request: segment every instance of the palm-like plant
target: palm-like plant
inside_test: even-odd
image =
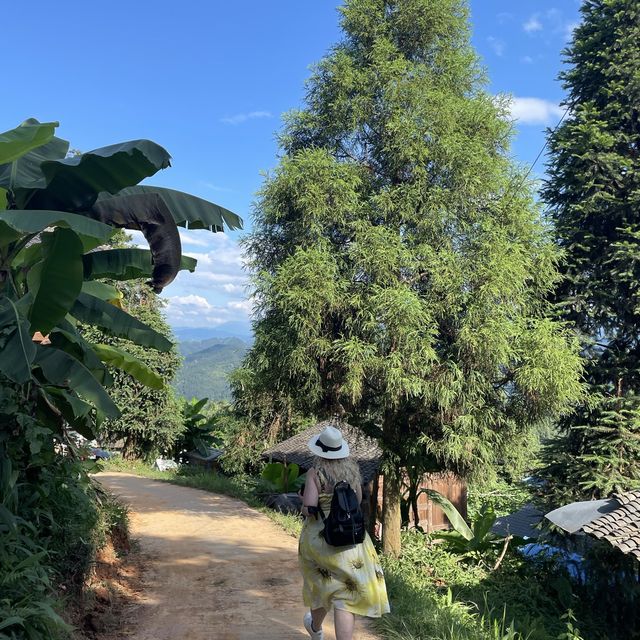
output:
[[[218,418],[214,415],[207,415],[202,412],[210,399],[206,398],[198,400],[194,398],[190,401],[184,401],[182,408],[182,416],[184,424],[184,430],[175,446],[178,457],[184,451],[196,451],[201,455],[206,457],[209,453],[209,449],[221,446],[223,442],[217,429],[218,425]]]
[[[441,531],[431,535],[435,538],[441,539],[453,553],[479,555],[501,544],[505,541],[490,531],[496,519],[496,515],[491,507],[484,507],[470,527],[456,508],[445,496],[434,490],[422,489],[419,493],[424,493],[436,504],[441,508],[447,517],[452,527],[451,531]]]
[[[178,191],[136,184],[171,164],[167,150],[148,140],[129,141],[66,158],[70,143],[54,136],[56,124],[28,120],[16,128],[0,135],[0,374],[23,389],[37,405],[40,417],[46,424],[60,426],[67,423],[89,436],[94,419],[118,416],[118,410],[105,389],[112,382],[106,365],[119,367],[150,386],[162,386],[162,380],[135,357],[108,345],[89,344],[76,328],[78,323],[88,323],[152,349],[167,350],[172,346],[166,338],[120,309],[118,290],[99,279],[120,280],[145,277],[157,293],[174,279],[180,269],[194,270],[196,261],[182,256],[177,226],[222,231],[224,227],[241,228],[241,218],[215,204]],[[151,250],[101,248],[117,228],[142,230]],[[49,336],[46,341],[34,342],[33,335]]]

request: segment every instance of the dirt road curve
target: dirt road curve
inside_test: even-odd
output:
[[[142,601],[133,611],[124,638],[138,640],[303,640],[309,637],[301,623],[305,609],[301,599],[301,580],[297,565],[297,541],[285,533],[265,516],[241,502],[221,495],[181,487],[121,473],[98,474],[99,481],[130,505],[133,537],[138,539],[147,560]],[[355,638],[359,640],[375,640],[375,636],[365,630],[362,621],[358,621]],[[331,614],[324,625],[326,640],[334,640]]]

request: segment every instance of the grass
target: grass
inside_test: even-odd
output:
[[[161,472],[140,461],[129,461],[118,458],[100,463],[101,470],[130,473],[153,479],[178,485],[226,495],[243,501],[252,507],[266,515],[288,533],[294,537],[298,537],[302,527],[302,519],[297,516],[279,513],[265,506],[256,494],[256,485],[254,480],[248,476],[236,476],[230,477],[214,472],[207,472],[182,468],[176,471],[169,471]]]
[[[406,531],[403,535],[403,553],[399,559],[383,558],[392,612],[375,623],[382,637],[407,640],[537,640],[565,639],[582,640],[579,634],[567,636],[570,621],[565,617],[571,605],[558,596],[563,587],[563,576],[549,566],[536,566],[521,558],[515,552],[509,553],[499,571],[493,572],[458,555],[447,552],[443,545],[431,542],[422,533]],[[593,640],[601,635],[588,635]],[[584,628],[579,621],[577,627]]]

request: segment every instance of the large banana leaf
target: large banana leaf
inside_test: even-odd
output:
[[[5,247],[19,239],[20,239],[21,235],[20,233],[12,228],[1,220],[0,221],[0,248]]]
[[[92,347],[99,358],[105,363],[124,371],[143,384],[154,389],[162,389],[164,386],[164,380],[143,362],[134,356],[126,352],[109,345],[103,344],[93,344]]]
[[[149,140],[134,140],[97,149],[73,157],[55,160],[45,160],[40,167],[46,179],[46,188],[34,191],[29,200],[28,207],[36,209],[59,209],[75,211],[84,211],[89,210],[101,192],[115,193],[126,187],[132,186],[170,165],[170,155],[163,147]]]
[[[71,311],[71,315],[82,322],[96,325],[117,336],[129,339],[139,345],[151,347],[161,351],[169,351],[173,344],[164,336],[117,307],[95,297],[81,292],[78,297]]]
[[[66,422],[84,437],[90,440],[94,438],[92,414],[93,406],[89,403],[82,400],[72,392],[57,387],[49,386],[45,386],[41,391],[48,400],[50,404],[54,405],[62,414]]]
[[[81,362],[91,373],[96,380],[104,387],[110,387],[113,383],[113,379],[106,367],[98,357],[91,346],[78,331],[68,320],[64,319],[59,324],[48,336],[53,346],[67,353]]]
[[[42,163],[47,160],[64,159],[70,146],[67,141],[54,136],[51,140],[41,146],[33,149],[12,162],[0,165],[0,186],[13,191],[17,208],[23,208],[35,189],[41,189],[46,187],[46,179],[40,167]]]
[[[485,541],[490,534],[492,528],[496,520],[496,516],[492,507],[487,507],[485,506],[477,517],[473,523],[473,528],[474,540],[480,542]]]
[[[207,229],[218,232],[224,231],[225,225],[229,230],[242,229],[242,219],[234,213],[216,204],[195,196],[179,191],[161,187],[137,185],[123,189],[114,195],[102,192],[95,203],[99,206],[103,206],[115,198],[136,197],[136,206],[152,209],[156,206],[156,197],[160,198],[166,206],[176,225],[192,229]],[[146,199],[140,196],[149,196]]]
[[[28,119],[16,128],[0,134],[0,164],[11,163],[26,153],[35,148],[42,146],[51,140],[54,134],[55,129],[59,124],[58,122],[40,123],[34,119]]]
[[[11,210],[9,211],[0,211],[0,229],[2,224],[19,233],[30,234],[37,234],[49,227],[65,227],[71,229],[81,236],[93,238],[101,243],[106,242],[113,232],[113,228],[108,225],[81,215],[53,210]]]
[[[39,331],[46,335],[65,317],[74,304],[83,284],[83,266],[82,257],[84,252],[81,240],[72,230],[58,227],[52,233],[44,233],[41,237],[41,242],[43,259],[29,270],[27,280],[30,292],[34,298],[29,311],[29,318],[33,332]]]
[[[19,384],[29,381],[31,377],[31,363],[35,356],[36,348],[31,339],[28,321],[19,314],[17,308],[11,300],[5,297],[0,300],[0,340],[3,345],[0,349],[0,371],[11,380]]]
[[[82,283],[82,290],[83,292],[103,300],[121,308],[123,308],[122,304],[123,296],[122,292],[118,290],[115,286],[95,280],[88,280]]]
[[[85,279],[94,278],[108,278],[116,280],[125,280],[148,277],[152,275],[153,265],[151,252],[145,249],[131,248],[118,249],[97,250],[84,255]],[[179,270],[188,270],[192,272],[195,270],[197,263],[196,259],[182,255]]]
[[[91,211],[91,215],[109,224],[119,227],[141,230],[150,247],[153,265],[151,281],[147,283],[158,293],[174,279],[180,268],[182,251],[179,234],[176,225],[166,204],[158,194],[138,194],[140,195],[118,196],[95,204]]]
[[[88,369],[77,360],[63,351],[59,350],[52,346],[46,346],[38,345],[34,363],[39,366],[45,379],[50,383],[56,386],[71,388],[82,398],[92,403],[98,410],[108,417],[117,418],[120,414],[118,408],[102,386],[97,382]]]
[[[419,494],[424,492],[429,498],[441,508],[449,520],[454,530],[468,541],[472,540],[474,534],[456,508],[445,496],[434,490],[426,489],[422,489]]]

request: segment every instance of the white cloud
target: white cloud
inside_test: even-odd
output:
[[[534,61],[534,59],[530,56],[527,55],[522,58],[521,59],[522,62],[526,64],[532,64]]]
[[[252,309],[252,302],[248,299],[233,299],[224,304],[216,305],[209,303],[203,296],[193,295],[169,297],[166,309],[167,320],[174,326],[183,326],[198,327],[215,326],[228,322],[239,322],[248,323]]]
[[[534,14],[522,25],[525,32],[530,33],[543,30],[542,22],[540,20],[539,14]]]
[[[251,312],[251,293],[248,286],[249,277],[243,266],[243,257],[242,250],[236,238],[228,234],[207,232],[203,230],[191,231],[180,229],[179,233],[184,244],[194,246],[192,251],[190,246],[183,249],[184,254],[195,258],[198,262],[195,272],[181,271],[171,285],[165,289],[163,297],[167,302],[165,309],[168,322],[173,326],[198,327],[212,327],[229,322],[238,322],[248,326]],[[141,232],[134,230],[131,234],[137,246],[149,248]]]
[[[243,285],[236,284],[232,283],[225,283],[221,285],[223,290],[228,293],[237,293],[242,292],[247,288]]]
[[[243,273],[237,274],[208,272],[202,269],[196,269],[195,273],[189,275],[193,278],[196,278],[200,281],[207,281],[218,285],[219,287],[224,289],[225,285],[229,284],[229,281],[243,282],[247,280],[247,276]]]
[[[227,124],[235,125],[243,123],[249,120],[255,119],[272,118],[273,116],[271,112],[267,111],[254,111],[246,113],[238,113],[228,117],[221,118],[220,122]]]
[[[228,304],[229,309],[245,312],[247,314],[251,313],[252,308],[252,304],[251,300],[246,299],[244,300],[238,300],[230,301]]]
[[[531,15],[527,21],[522,24],[524,31],[530,34],[535,34],[543,31],[562,36],[565,41],[570,39],[574,30],[578,23],[574,21],[567,21],[562,10],[555,8],[550,8],[542,13],[538,12]]]
[[[511,114],[513,118],[521,124],[533,125],[538,124],[545,125],[550,124],[561,117],[564,111],[560,106],[554,103],[540,98],[530,97],[515,97],[512,102],[511,107]]]
[[[244,269],[242,250],[237,240],[226,234],[219,233],[209,234],[204,233],[203,238],[207,239],[207,247],[197,251],[185,250],[185,255],[195,258],[198,262],[195,272],[180,272],[168,293],[180,298],[175,305],[170,301],[168,308],[168,319],[176,326],[184,326],[189,319],[189,326],[206,326],[210,322],[226,322],[232,320],[246,320],[250,309],[249,299],[248,274]],[[192,296],[208,301],[210,308],[196,308],[194,301],[187,308],[183,303],[183,299]]]
[[[489,45],[497,56],[499,57],[503,55],[505,51],[506,47],[505,43],[501,40],[490,35],[487,39]]]
[[[186,244],[203,247],[208,247],[209,245],[208,239],[205,239],[204,235],[205,231],[196,232],[196,233],[185,231],[180,230],[179,233],[182,244]],[[195,237],[197,233],[203,237]]]
[[[168,298],[169,305],[176,306],[199,311],[212,309],[212,305],[202,296],[190,294],[185,296],[173,296]]]

